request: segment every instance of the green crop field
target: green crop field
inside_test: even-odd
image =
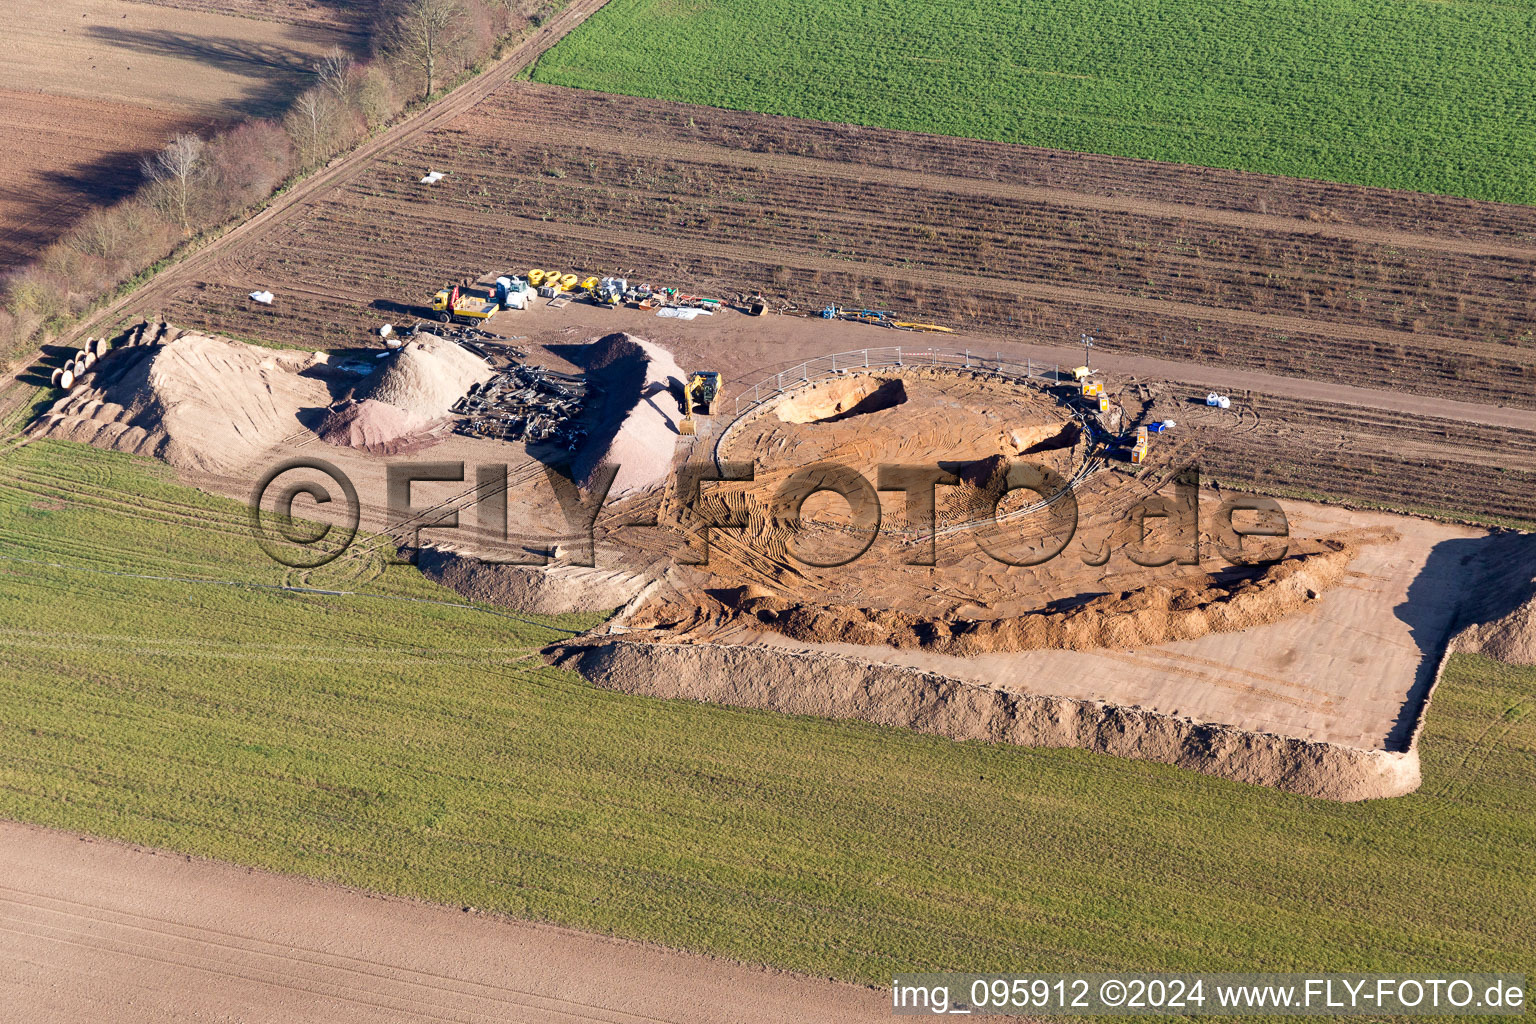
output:
[[[887,0],[614,0],[539,60],[532,77],[553,84],[809,118],[1522,203],[1536,202],[1536,6],[1529,0],[1441,2],[1418,0],[1059,0],[1053,3],[907,2]]]
[[[1458,657],[1437,698],[1425,744],[1425,790],[1397,800],[1342,806],[1087,752],[964,744],[876,727],[620,696],[543,665],[536,648],[596,619],[512,617],[463,603],[406,568],[349,558],[307,582],[355,592],[336,597],[254,588],[292,580],[258,554],[237,504],[184,488],[159,464],[63,443],[31,443],[0,458],[0,815],[237,862],[873,983],[900,969],[1482,969],[1536,973],[1536,812],[1536,672]]]

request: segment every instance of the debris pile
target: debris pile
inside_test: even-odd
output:
[[[472,385],[466,395],[455,404],[452,411],[465,417],[455,428],[458,433],[501,440],[551,443],[574,451],[587,433],[577,422],[592,390],[585,378],[533,366],[515,365],[483,384]]]

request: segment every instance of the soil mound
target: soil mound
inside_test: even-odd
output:
[[[1536,665],[1536,600],[1523,604],[1502,618],[1492,622],[1471,626],[1458,636],[1455,642],[1455,650],[1470,653],[1478,653],[1510,664],[1525,665]]]
[[[813,385],[794,397],[780,403],[776,410],[779,420],[788,423],[832,423],[894,407],[907,401],[906,387],[900,378],[883,378],[861,373],[856,376]]]
[[[74,388],[28,429],[31,435],[65,439],[157,458],[181,469],[226,473],[248,466],[268,449],[301,428],[295,410],[327,406],[332,397],[324,381],[300,373],[323,359],[312,353],[272,350],[219,338],[187,334],[165,343],[112,349],[82,386]]]
[[[545,649],[547,660],[576,670],[596,686],[628,693],[764,709],[790,714],[861,720],[962,740],[1044,747],[1076,747],[1121,757],[1162,762],[1213,775],[1325,799],[1348,801],[1389,797],[1414,791],[1421,781],[1418,751],[1387,752],[1291,738],[1094,701],[1013,693],[908,667],[868,663],[838,655],[789,651],[774,647],[695,643],[665,643],[591,638]]]
[[[571,474],[580,487],[589,487],[603,468],[614,465],[619,469],[609,492],[610,498],[642,491],[663,481],[671,469],[681,415],[671,389],[686,379],[668,351],[648,341],[625,333],[614,333],[593,341],[577,359],[600,396],[588,438],[575,457]]]
[[[1454,651],[1481,654],[1510,664],[1536,665],[1536,535],[1505,533],[1491,536],[1480,542],[1475,556],[1457,558],[1462,566],[1481,580],[1480,592],[1468,600],[1460,610],[1460,624],[1464,627],[1455,637],[1450,648]]]
[[[360,402],[368,400],[387,404],[420,417],[435,418],[445,416],[472,385],[489,379],[494,373],[485,361],[453,343],[432,335],[417,335],[364,380],[354,391],[353,397]]]
[[[374,399],[365,399],[361,401],[348,400],[334,407],[317,430],[318,436],[329,444],[363,450],[375,454],[401,454],[419,450],[428,446],[437,439],[429,432],[442,420],[410,412]]]
[[[626,604],[642,592],[650,582],[648,577],[635,573],[569,565],[525,566],[489,563],[445,549],[428,546],[418,552],[417,565],[426,577],[445,586],[470,599],[540,614],[575,612],[610,611]]]
[[[989,652],[1046,649],[1086,650],[1107,647],[1137,647],[1235,631],[1275,621],[1306,606],[1342,579],[1356,551],[1340,540],[1321,541],[1316,552],[1295,554],[1241,579],[1226,581],[1210,575],[1202,585],[1153,585],[1126,592],[998,619],[927,618],[900,611],[837,605],[813,605],[776,597],[718,591],[725,619],[739,619],[753,628],[774,631],[801,642],[879,645],[968,657]],[[661,602],[640,609],[627,623],[638,628],[676,628],[698,620],[700,610]]]

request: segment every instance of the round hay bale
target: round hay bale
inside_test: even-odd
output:
[[[60,385],[61,377],[64,372],[63,368],[55,368],[52,372],[50,380],[53,387],[59,387]]]
[[[94,352],[87,351],[83,358],[84,365],[87,370],[93,367],[97,361],[97,357]]]
[[[72,369],[63,369],[61,373],[59,384],[64,390],[70,390],[76,381],[76,377]]]

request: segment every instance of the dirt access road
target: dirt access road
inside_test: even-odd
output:
[[[32,1022],[208,1020],[332,1024],[408,1021],[539,1024],[679,1024],[886,1020],[890,1016],[883,993],[608,938],[401,900],[10,822],[0,822],[8,870],[0,889],[0,1000],[8,1018]]]

